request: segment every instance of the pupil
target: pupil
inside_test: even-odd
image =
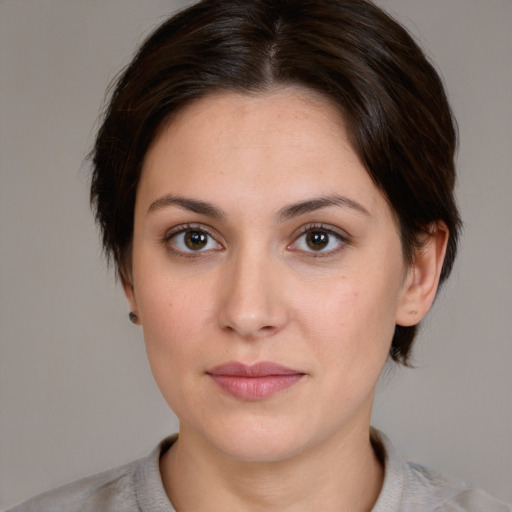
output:
[[[324,248],[328,245],[329,239],[329,235],[323,232],[316,231],[308,233],[306,241],[309,247],[314,250],[320,250]]]
[[[198,250],[203,248],[207,243],[207,236],[205,233],[197,231],[190,231],[185,234],[185,243],[188,248],[192,250]]]

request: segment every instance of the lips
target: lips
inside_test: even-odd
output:
[[[252,365],[246,365],[236,362],[230,362],[211,369],[207,373],[218,386],[226,393],[236,398],[244,400],[261,400],[269,397],[292,386],[300,381],[306,374],[297,370],[288,368],[272,362],[262,362]]]

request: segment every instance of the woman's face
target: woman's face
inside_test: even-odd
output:
[[[231,457],[246,460],[281,460],[368,428],[374,388],[389,351],[397,317],[403,306],[409,274],[404,268],[401,244],[392,212],[351,147],[341,118],[334,107],[326,100],[306,90],[289,88],[258,96],[224,93],[209,96],[192,104],[174,118],[148,151],[137,194],[133,248],[133,287],[126,286],[128,298],[143,327],[149,361],[162,394],[180,419],[181,432]]]

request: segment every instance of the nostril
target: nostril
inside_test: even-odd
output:
[[[242,324],[230,323],[232,324],[226,324],[222,326],[223,330],[231,335],[236,335],[248,340],[253,341],[260,339],[266,338],[274,334],[279,331],[279,326],[270,325],[264,325],[260,327]]]

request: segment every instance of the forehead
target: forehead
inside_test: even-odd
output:
[[[231,189],[234,197],[246,200],[258,195],[262,197],[281,197],[285,191],[299,200],[313,192],[323,195],[351,193],[371,208],[374,201],[383,199],[350,143],[346,128],[338,108],[328,99],[307,89],[287,87],[260,94],[245,94],[226,92],[212,94],[198,100],[184,108],[166,124],[148,151],[144,163],[139,192],[149,199],[163,193],[187,192],[187,188],[193,187],[195,193],[213,198],[214,194]]]

